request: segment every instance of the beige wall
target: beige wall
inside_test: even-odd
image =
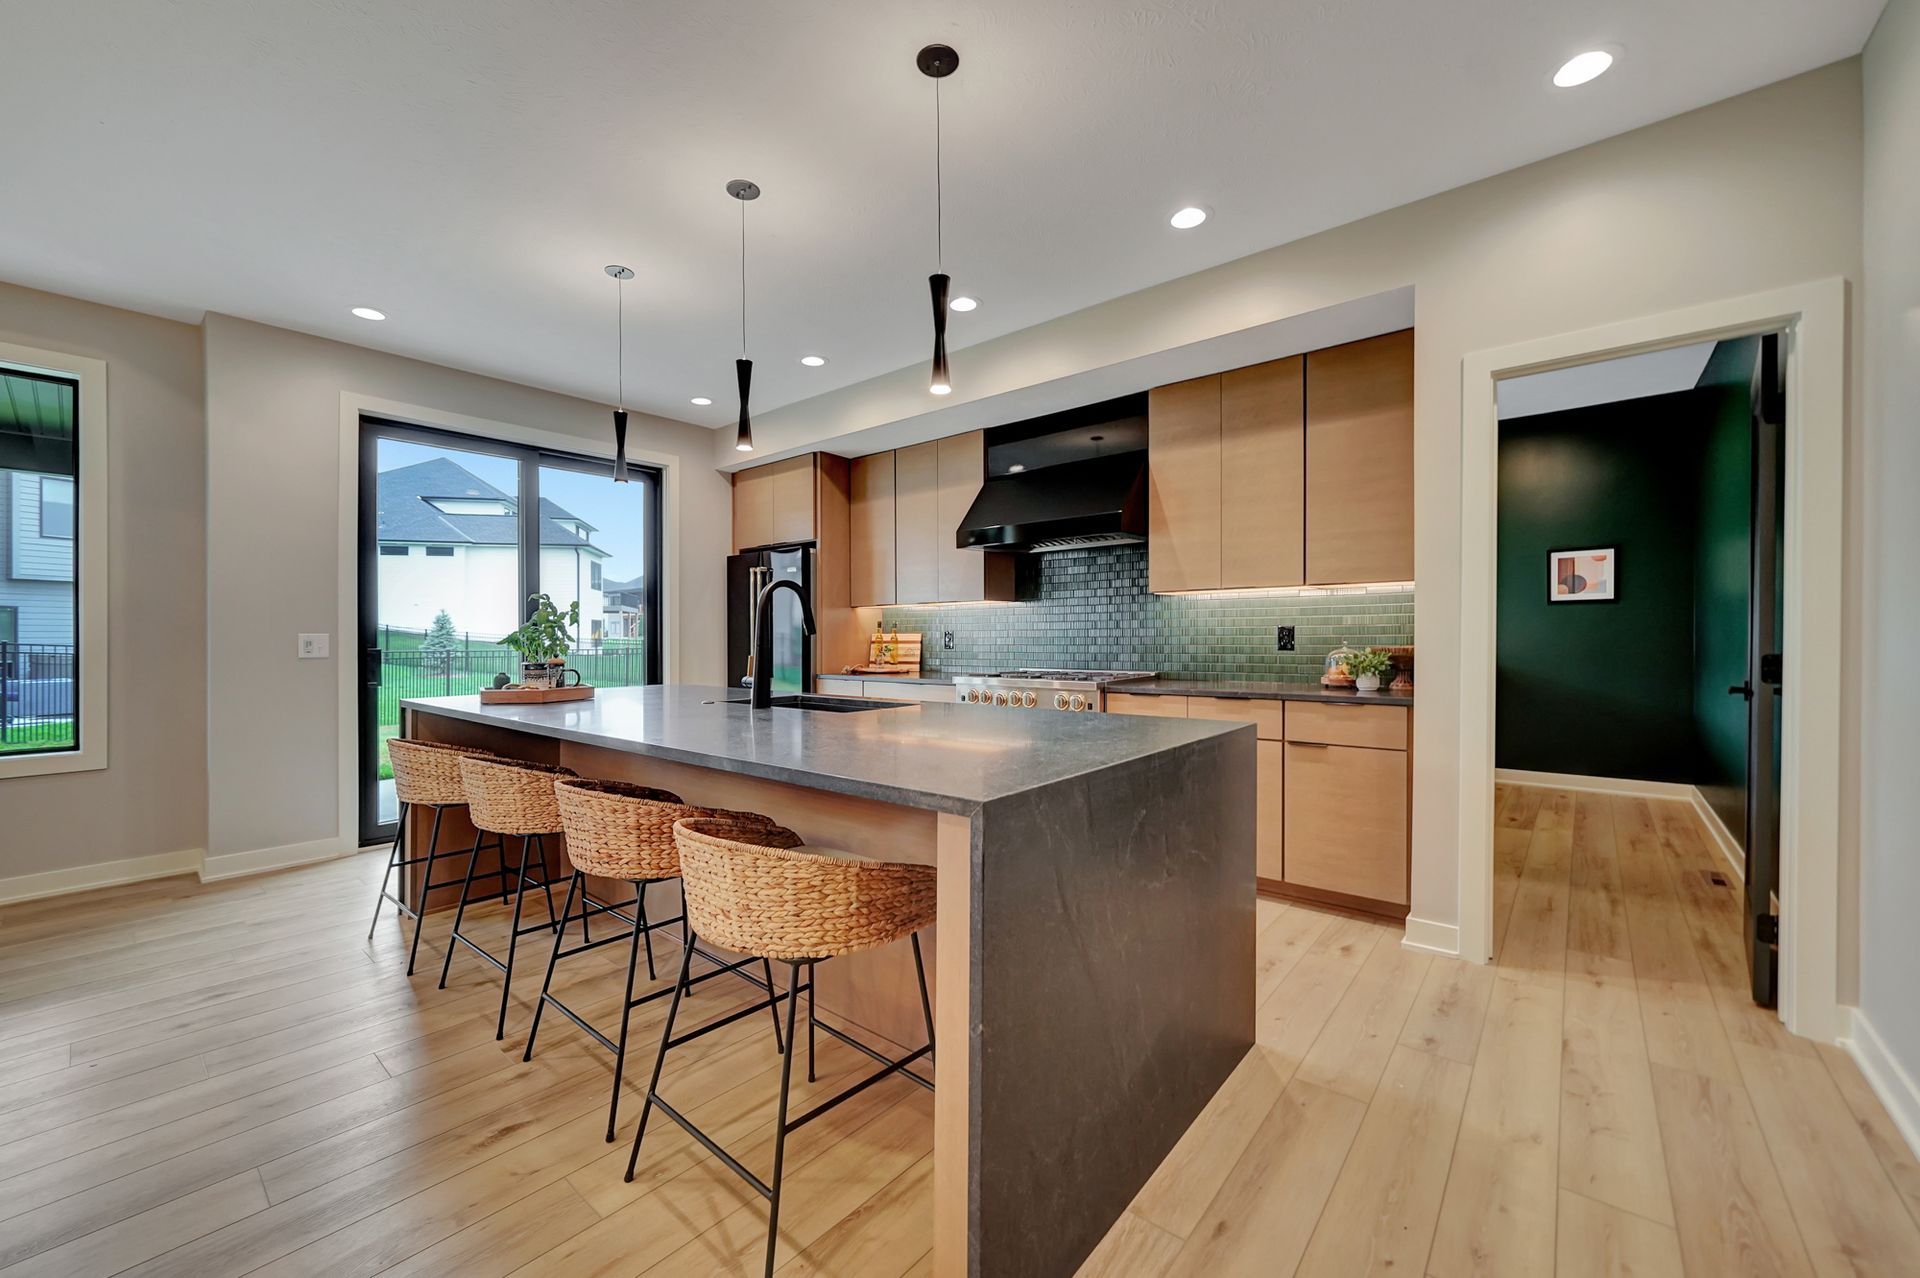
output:
[[[1416,567],[1421,680],[1416,718],[1413,915],[1447,925],[1457,921],[1457,793],[1461,362],[1466,353],[1816,278],[1861,278],[1861,119],[1859,62],[1850,60],[1702,110],[955,353],[956,394],[979,399],[1409,285],[1416,289]],[[755,436],[767,456],[919,414],[927,408],[923,374],[917,367],[755,418]],[[1847,653],[1858,652],[1857,517],[1850,512]],[[1858,696],[1845,710],[1848,741],[1858,744]],[[1856,776],[1857,748],[1850,747],[1842,772]],[[1859,459],[1850,456],[1850,483],[1857,492]]]
[[[206,842],[205,561],[201,334],[192,326],[0,283],[0,340],[106,361],[111,481],[109,496],[109,765],[105,770],[0,780],[0,879],[72,868],[79,865],[200,849]]]
[[[208,850],[212,857],[353,840],[353,830],[341,830],[337,778],[340,671],[356,652],[354,618],[338,611],[341,577],[355,566],[340,562],[342,395],[346,393],[568,436],[598,448],[611,439],[610,409],[602,405],[218,315],[206,320],[208,644]],[[711,465],[707,430],[636,414],[629,447],[667,459],[678,477],[678,510],[667,509],[668,544],[682,585],[668,619],[680,681],[719,682],[724,628],[724,563],[730,535],[728,483]],[[309,630],[333,635],[333,660],[298,660],[295,635]]]
[[[1920,752],[1920,684],[1914,677],[1913,643],[1920,630],[1920,603],[1908,577],[1908,562],[1920,540],[1920,373],[1920,1],[1890,0],[1864,55],[1866,387],[1862,441],[1864,549],[1864,659],[1858,663],[1859,681],[1872,690],[1863,710],[1861,858],[1861,1010],[1885,1047],[1911,1078],[1920,1078],[1920,1000],[1914,994],[1920,947],[1913,916],[1920,907],[1920,793],[1913,784]]]

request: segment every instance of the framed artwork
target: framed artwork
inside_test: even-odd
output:
[[[1549,603],[1613,601],[1616,595],[1618,565],[1616,551],[1612,548],[1549,551]]]

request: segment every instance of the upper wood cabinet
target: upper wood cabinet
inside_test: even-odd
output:
[[[1226,588],[1299,585],[1305,583],[1306,485],[1304,359],[1298,356],[1227,372],[1221,376],[1221,586]]]
[[[894,454],[895,492],[896,602],[903,604],[939,602],[940,597],[938,571],[940,460],[937,440],[897,450]]]
[[[1148,489],[1149,587],[1155,592],[1218,588],[1221,580],[1222,490],[1221,376],[1217,374],[1150,390],[1149,399],[1149,484]]]
[[[985,481],[985,445],[983,432],[975,431],[938,440],[938,520],[937,597],[942,603],[1013,599],[1014,561],[1010,554],[962,548],[957,545],[959,529]]]
[[[1156,592],[1411,580],[1412,568],[1412,329],[1158,388],[1149,394],[1149,585]]]
[[[1413,329],[1310,353],[1306,358],[1306,582],[1345,583],[1412,580],[1414,574]]]
[[[817,535],[815,454],[806,454],[734,473],[733,480],[733,542],[736,551],[759,546],[814,540]]]
[[[890,451],[851,460],[850,493],[851,606],[858,607],[896,604],[896,539],[895,454]]]

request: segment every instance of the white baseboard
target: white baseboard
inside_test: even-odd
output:
[[[1852,1008],[1850,1034],[1840,1042],[1849,1053],[1886,1109],[1915,1156],[1920,1158],[1920,1086],[1888,1049],[1861,1009]]]
[[[1405,934],[1402,947],[1412,950],[1452,957],[1459,957],[1459,931],[1457,926],[1409,916],[1405,921]]]
[[[1599,793],[1690,800],[1694,790],[1694,786],[1680,783],[1550,773],[1501,768],[1495,770],[1495,782],[1507,784]]]
[[[1694,809],[1735,880],[1744,884],[1744,851],[1698,787],[1692,787],[1691,801]]]
[[[202,882],[210,882],[330,860],[356,853],[360,849],[354,841],[332,837],[300,843],[236,853],[205,856],[198,872]]]
[[[200,867],[203,857],[202,849],[194,848],[0,879],[0,905],[192,873]]]

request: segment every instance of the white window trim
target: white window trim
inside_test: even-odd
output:
[[[0,365],[73,379],[78,384],[77,425],[80,475],[76,487],[77,512],[75,569],[78,611],[76,649],[79,659],[78,750],[0,757],[0,780],[104,769],[108,767],[109,599],[109,437],[106,363],[98,359],[0,342]]]

